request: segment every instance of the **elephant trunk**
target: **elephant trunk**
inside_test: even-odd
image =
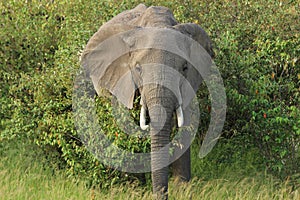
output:
[[[146,103],[148,110],[150,118],[150,125],[151,147],[151,157],[152,179],[153,189],[154,195],[156,195],[158,199],[167,199],[168,197],[167,193],[168,189],[168,179],[169,151],[169,147],[171,128],[172,130],[173,114],[176,109],[176,105],[178,105],[176,97],[171,91],[166,88],[158,86],[159,89],[148,90],[146,96]]]

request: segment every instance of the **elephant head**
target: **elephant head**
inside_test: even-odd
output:
[[[153,190],[155,194],[163,194],[167,192],[168,186],[168,170],[169,154],[168,149],[158,152],[169,143],[173,114],[176,113],[178,127],[184,126],[189,124],[189,106],[205,74],[211,64],[211,59],[214,55],[212,48],[212,43],[205,31],[199,26],[193,23],[181,24],[177,23],[171,11],[164,7],[147,7],[141,4],[134,9],[121,13],[105,24],[95,33],[89,41],[82,56],[82,64],[85,69],[92,80],[96,92],[100,95],[102,90],[106,89],[128,108],[132,108],[136,90],[138,90],[141,97],[141,106],[140,125],[142,129],[147,129],[150,125],[151,147],[151,159]],[[199,52],[195,52],[195,41],[205,49],[205,53]],[[146,116],[147,112],[150,118],[150,124],[146,125]],[[168,195],[163,195],[166,199]]]

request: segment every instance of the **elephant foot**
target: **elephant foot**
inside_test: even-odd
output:
[[[161,191],[157,192],[156,191],[153,195],[153,199],[156,200],[168,200],[168,193],[166,190],[165,192],[163,188]]]

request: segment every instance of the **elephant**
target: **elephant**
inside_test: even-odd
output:
[[[168,162],[170,154],[167,148],[163,149],[169,142],[175,114],[177,119],[177,127],[183,127],[189,124],[191,112],[189,106],[203,79],[203,74],[199,72],[198,66],[202,72],[208,71],[214,57],[213,44],[207,33],[198,25],[194,23],[178,23],[173,14],[167,7],[153,6],[147,7],[142,3],[133,9],[122,12],[101,26],[97,32],[91,37],[86,46],[81,57],[81,64],[92,81],[95,90],[99,96],[103,89],[108,91],[129,109],[133,109],[133,102],[137,91],[141,98],[140,127],[144,130],[149,130],[151,141],[151,175],[154,196],[164,199],[168,199],[168,177],[169,169]],[[173,174],[182,180],[188,182],[191,178],[190,150],[188,146],[178,159],[172,164]],[[192,50],[193,42],[197,42],[205,51],[206,55],[199,55]],[[201,65],[194,66],[185,58],[200,60],[196,57],[202,58]],[[165,48],[175,49],[173,53]],[[151,119],[147,125],[147,115]],[[179,51],[184,57],[175,54]]]

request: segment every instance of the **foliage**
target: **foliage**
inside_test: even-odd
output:
[[[0,23],[2,30],[0,34],[0,79],[1,85],[0,92],[1,142],[15,138],[23,138],[39,146],[48,158],[49,162],[66,169],[68,175],[84,178],[92,185],[98,184],[105,187],[124,179],[132,179],[128,174],[122,173],[104,165],[87,150],[80,139],[75,127],[72,109],[72,97],[74,86],[74,80],[79,69],[79,56],[87,41],[102,24],[117,14],[138,4],[136,1],[80,1],[76,0],[66,1],[17,1],[9,0],[0,3],[1,14]],[[174,2],[154,1],[146,0],[147,5],[155,4],[170,7],[179,22],[194,22],[200,24],[209,34],[215,43],[217,56],[215,61],[222,74],[228,97],[228,110],[226,123],[224,129],[224,137],[230,139],[237,136],[242,138],[236,149],[257,147],[270,171],[283,178],[299,173],[299,144],[300,140],[299,97],[300,70],[299,63],[300,48],[299,29],[299,6],[296,1],[282,2],[261,0],[254,2],[246,1],[188,1],[182,0]],[[143,132],[138,132],[132,137],[122,131],[111,112],[112,108],[112,101],[105,98],[96,98],[97,111],[100,118],[101,126],[114,144],[129,151],[140,152],[149,151],[149,141],[135,137]],[[205,133],[209,120],[210,108],[208,94],[205,88],[198,93],[201,104],[201,126],[198,133]],[[137,121],[139,113],[138,109],[134,109],[130,114],[134,118],[133,123]],[[118,120],[122,120],[122,116]]]
[[[299,172],[299,146],[300,140],[299,129],[300,125],[299,112],[299,82],[300,84],[299,52],[300,42],[299,37],[298,14],[296,10],[298,5],[295,2],[266,4],[264,9],[261,8],[262,2],[251,3],[246,1],[241,3],[230,5],[234,8],[228,13],[232,18],[227,31],[220,34],[218,40],[220,42],[219,47],[217,62],[224,66],[223,73],[228,96],[228,103],[229,109],[227,121],[229,127],[230,135],[234,131],[244,135],[245,139],[249,139],[252,142],[260,149],[268,167],[271,171],[283,178],[294,173]],[[247,9],[243,10],[242,6],[247,6]]]

